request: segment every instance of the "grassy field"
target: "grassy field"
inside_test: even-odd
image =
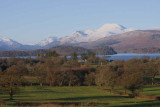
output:
[[[155,96],[160,97],[160,86],[145,86],[145,89],[144,87],[141,91],[140,89],[140,94],[144,95]],[[114,91],[121,92],[125,93],[123,92],[125,92],[124,89],[117,87],[116,88],[115,86]],[[126,92],[128,93],[132,93],[131,92],[127,90]],[[109,88],[103,88],[109,90],[111,89]]]
[[[15,95],[13,100],[12,101],[8,100],[9,96],[7,95],[0,94],[0,99],[3,99],[9,105],[4,107],[11,107],[16,101],[31,102],[37,101],[40,102],[53,102],[51,101],[58,102],[83,102],[81,103],[89,102],[108,103],[110,104],[108,106],[112,107],[117,106],[115,107],[126,106],[132,107],[136,106],[143,107],[141,106],[149,107],[153,105],[158,107],[159,105],[160,107],[160,102],[156,101],[149,100],[143,99],[132,98],[128,98],[125,96],[115,95],[107,93],[102,92],[97,89],[97,87],[45,87],[34,86],[30,87],[22,87],[20,88],[20,92]],[[151,88],[146,88],[144,92],[143,92],[144,94],[151,93]],[[158,93],[159,95],[158,90],[159,88],[153,88],[153,89],[157,90],[157,92],[153,93],[154,94]],[[102,107],[101,105],[100,107]],[[149,91],[150,89],[150,92]]]
[[[155,96],[159,96],[160,98],[160,86],[149,86],[145,87],[141,93],[141,94]]]

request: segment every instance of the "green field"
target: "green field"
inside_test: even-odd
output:
[[[160,98],[160,87],[158,86],[146,86],[141,93],[141,94],[155,96],[159,96]]]
[[[7,99],[10,97],[8,95],[0,94],[0,99],[2,99],[6,102],[8,106],[5,107],[12,106],[13,106],[16,101],[31,102],[37,101],[40,102],[53,102],[51,101],[58,102],[82,102],[80,103],[92,102],[105,103],[109,103],[108,107],[109,106],[112,107],[117,106],[115,107],[124,106],[136,106],[143,107],[141,106],[149,107],[153,105],[158,107],[159,105],[160,107],[160,102],[156,101],[149,100],[143,99],[131,98],[127,98],[127,96],[125,96],[115,95],[99,91],[97,88],[97,87],[62,87],[44,87],[34,86],[30,87],[21,87],[19,93],[18,93],[14,96],[14,100],[11,101]],[[152,90],[151,90],[152,88],[145,88],[143,93],[148,94],[146,93],[151,94]],[[160,94],[160,88],[154,88],[152,89],[156,91],[155,93],[153,90],[153,95],[156,95],[157,92],[159,96]],[[101,105],[100,107],[102,107]],[[150,93],[149,91],[150,90]]]
[[[141,91],[140,89],[140,94],[144,95],[155,96],[160,97],[160,86],[145,86],[145,89],[144,87]],[[113,91],[122,92],[124,93],[125,92],[124,89],[117,87],[116,86],[113,90]],[[126,93],[130,94],[131,92],[127,90]],[[109,90],[111,89],[109,88],[103,88]]]

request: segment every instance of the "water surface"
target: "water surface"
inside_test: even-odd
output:
[[[117,53],[119,54],[111,55],[105,55],[110,57],[107,59],[112,60],[128,60],[134,58],[140,58],[146,56],[150,57],[151,58],[155,58],[160,57],[160,53],[156,53],[148,54],[147,53],[145,54],[131,53]],[[103,56],[102,54],[101,56]]]

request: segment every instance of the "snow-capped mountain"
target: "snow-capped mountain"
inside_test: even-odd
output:
[[[153,47],[159,46],[160,34],[160,27],[158,27],[146,30],[138,30],[125,28],[124,26],[116,24],[106,24],[95,30],[88,30],[80,31],[76,31],[69,35],[64,37],[59,38],[55,37],[49,37],[39,42],[38,44],[34,45],[25,45],[17,42],[11,39],[3,37],[0,36],[0,50],[28,50],[44,48],[48,48],[56,46],[64,45],[68,45],[79,46],[90,48],[97,47],[95,46],[109,45],[115,48],[115,49],[119,49],[124,47],[128,47],[131,45],[132,49],[135,45],[135,47],[155,46]],[[145,41],[146,39],[146,43]]]
[[[101,27],[95,30],[91,30],[79,31],[74,32],[70,35],[60,38],[50,37],[43,40],[37,45],[41,46],[45,46],[49,44],[53,44],[53,42],[57,42],[59,46],[60,45],[71,44],[75,44],[85,42],[90,42],[95,41],[102,38],[111,36],[112,35],[124,33],[129,31],[133,31],[135,29],[128,29],[121,25],[115,24],[106,24]]]
[[[11,39],[4,37],[0,37],[0,45],[6,45],[10,46],[17,45],[21,45],[21,44]]]
[[[43,46],[42,47],[47,45],[57,40],[57,37],[48,37],[38,43],[37,45],[39,46]]]
[[[4,50],[13,49],[14,48],[15,49],[19,49],[21,46],[22,48],[22,44],[19,43],[11,39],[4,37],[0,37],[0,50]]]
[[[91,30],[81,31],[77,31],[66,37],[64,37],[60,40],[62,44],[69,43],[74,43],[87,42],[91,42],[97,40],[101,38],[110,36],[116,34],[124,33],[125,32],[130,31],[133,29],[128,29],[122,26],[123,25],[113,24],[106,24],[96,30]]]
[[[121,25],[115,24],[106,24],[101,27],[95,30],[88,30],[80,31],[76,31],[69,35],[64,37],[59,38],[55,37],[50,37],[46,38],[38,43],[39,44],[33,45],[27,45],[21,44],[11,39],[6,38],[4,37],[0,37],[0,50],[16,50],[20,49],[23,50],[45,48],[49,48],[54,46],[63,45],[75,45],[81,43],[86,43],[95,41],[105,37],[110,37],[112,35],[124,33],[129,31],[133,31],[135,29],[128,29]]]
[[[88,34],[86,32],[82,31],[77,31],[75,32],[70,35],[59,39],[59,40],[61,44],[70,44],[82,42],[88,42]]]
[[[26,45],[19,43],[18,42],[8,38],[0,36],[0,50],[29,50],[42,48],[40,46],[30,45]]]

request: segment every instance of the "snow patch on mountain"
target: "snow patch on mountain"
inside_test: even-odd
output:
[[[85,42],[87,37],[88,37],[88,34],[83,31],[77,31],[68,36],[60,38],[59,40],[61,44],[70,43],[78,43],[83,41],[84,42]]]
[[[95,41],[102,38],[111,36],[112,35],[123,33],[130,31],[132,31],[135,29],[128,29],[121,25],[115,24],[106,24],[96,30],[91,30],[81,31],[77,31],[66,37],[61,38],[60,40],[61,44],[70,43],[75,43],[86,42],[90,42]]]
[[[57,37],[48,37],[38,43],[37,45],[41,46],[45,46],[57,40]]]
[[[21,44],[11,39],[4,37],[1,36],[0,39],[0,44],[2,45],[6,45],[10,46],[15,45],[21,45]]]

